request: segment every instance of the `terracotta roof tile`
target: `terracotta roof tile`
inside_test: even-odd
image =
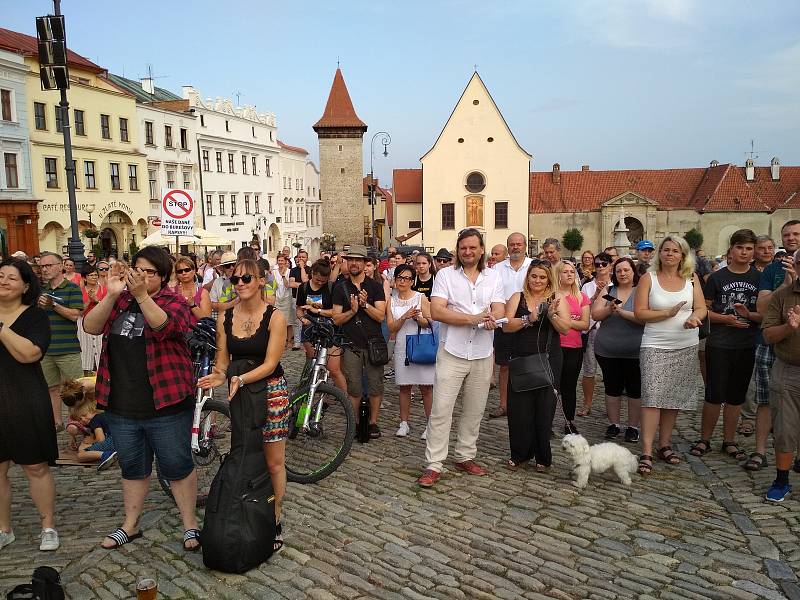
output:
[[[315,131],[326,128],[357,128],[366,131],[368,126],[357,116],[354,108],[340,69],[337,68],[327,102],[323,115],[313,127]]]
[[[395,169],[393,172],[393,180],[394,202],[399,204],[402,203],[421,203],[423,195],[422,176],[422,169]]]
[[[38,43],[36,37],[13,31],[6,29],[0,28],[0,49],[8,50],[14,52],[18,52],[25,56],[30,56],[38,58]],[[67,56],[68,66],[74,67],[95,73],[102,73],[107,70],[97,65],[86,58],[68,49]]]
[[[277,142],[279,147],[290,152],[299,153],[299,154],[308,155],[308,151],[300,147],[293,146],[283,143],[279,138]]]
[[[770,167],[756,167],[754,182],[746,182],[744,168],[731,165],[720,165],[715,167],[653,170],[587,171],[561,171],[559,183],[555,183],[552,171],[530,173],[530,209],[531,213],[582,212],[599,210],[603,203],[627,191],[637,193],[654,202],[662,209],[691,209],[703,212],[726,211],[771,211],[779,208],[800,205],[800,167],[781,167],[780,181],[772,181]]]

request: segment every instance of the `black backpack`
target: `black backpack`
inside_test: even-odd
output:
[[[59,573],[53,568],[48,566],[42,566],[35,569],[33,573],[31,584],[22,584],[17,586],[6,595],[7,600],[65,600],[65,595],[61,585]]]
[[[262,427],[266,417],[267,379],[241,386],[230,406],[232,424],[231,451],[221,466],[212,483],[206,503],[205,518],[201,535],[204,565],[208,568],[229,573],[243,573],[268,560],[273,553],[276,530],[273,488],[263,453]],[[231,363],[228,376],[251,370],[255,365],[253,361],[238,360]]]

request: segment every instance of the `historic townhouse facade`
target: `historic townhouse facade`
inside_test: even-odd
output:
[[[280,154],[280,179],[283,210],[281,230],[283,235],[283,243],[291,247],[293,256],[301,247],[307,249],[308,243],[307,231],[308,227],[307,218],[306,165],[308,152],[302,148],[288,145],[279,140]]]
[[[261,243],[264,252],[273,254],[282,247],[281,223],[283,212],[279,170],[280,158],[275,115],[268,113],[258,113],[254,106],[234,107],[230,99],[219,98],[203,100],[199,92],[190,86],[184,86],[182,95],[197,118],[196,124],[202,189],[201,191],[204,227],[221,238],[232,240],[236,249],[248,244],[255,238]]]
[[[161,192],[163,188],[177,188],[194,190],[198,205],[195,212],[195,224],[202,227],[202,220],[197,143],[197,116],[189,110],[189,101],[167,90],[154,86],[152,78],[144,78],[139,81],[129,79],[109,73],[109,80],[136,98],[136,124],[142,149],[147,157],[146,181],[149,204],[148,224],[150,234],[156,230],[152,223],[161,217]]]
[[[305,167],[305,182],[306,190],[305,194],[306,214],[306,241],[304,246],[309,253],[310,259],[315,259],[319,257],[321,241],[323,235],[322,212],[322,206],[320,190],[320,172],[316,165],[310,160],[306,160]]]
[[[136,120],[135,99],[108,80],[106,69],[69,50],[70,87],[68,95],[79,225],[81,232],[92,223],[101,234],[97,242],[104,252],[121,256],[147,235],[148,200],[143,178],[146,167],[145,155],[140,150]],[[39,241],[41,250],[64,252],[71,233],[64,158],[60,99],[58,91],[41,91],[36,38],[3,29],[0,33],[0,47],[22,54],[29,69],[26,84],[30,144],[32,189],[35,197],[42,199],[39,209]]]
[[[0,49],[0,157],[3,167],[0,171],[0,255],[7,256],[9,252],[21,250],[31,255],[39,252],[38,230],[38,201],[33,197],[28,132],[28,105],[26,91],[26,84],[29,68],[20,54]]]

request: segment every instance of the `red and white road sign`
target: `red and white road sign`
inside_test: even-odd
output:
[[[161,234],[167,236],[193,236],[194,214],[194,204],[193,191],[189,190],[169,188],[163,188],[162,194]]]

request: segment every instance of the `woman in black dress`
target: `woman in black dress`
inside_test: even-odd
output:
[[[41,291],[39,281],[26,261],[12,258],[0,263],[0,474],[0,548],[13,542],[15,538],[11,525],[11,489],[8,473],[11,462],[20,465],[28,478],[30,493],[42,520],[41,550],[56,550],[60,544],[54,526],[55,483],[49,465],[54,464],[58,454],[56,434],[48,389],[39,363],[50,343],[50,326],[47,314],[35,305]]]
[[[220,314],[217,325],[217,351],[215,365],[211,374],[199,379],[198,386],[206,390],[229,382],[229,401],[233,401],[240,386],[266,380],[266,420],[262,427],[263,437],[263,451],[267,468],[270,474],[275,495],[276,538],[275,547],[276,552],[283,544],[281,517],[281,505],[286,486],[285,448],[289,424],[288,390],[280,361],[287,339],[287,324],[282,312],[266,302],[262,293],[266,280],[256,261],[247,259],[237,262],[231,280],[239,300],[233,309]],[[228,366],[233,362],[242,359],[252,361],[253,369],[228,377]]]
[[[552,375],[551,386],[525,391],[515,391],[513,377],[509,378],[507,407],[510,450],[510,457],[506,465],[508,469],[514,471],[523,463],[533,460],[537,472],[547,472],[552,464],[552,454],[550,444],[551,430],[556,402],[553,388],[558,386],[561,378],[562,356],[559,334],[566,334],[570,329],[571,320],[568,305],[562,293],[558,291],[558,284],[549,261],[534,259],[528,268],[523,290],[512,295],[507,301],[506,310],[507,323],[503,325],[503,331],[512,334],[512,359],[536,355],[543,361],[548,361]]]

